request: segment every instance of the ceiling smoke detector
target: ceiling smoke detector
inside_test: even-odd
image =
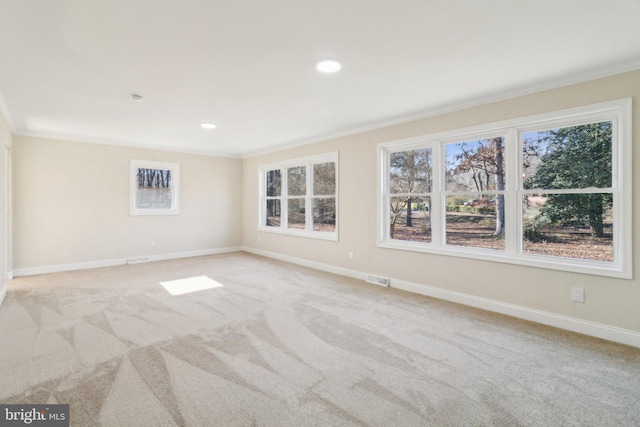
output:
[[[141,95],[136,94],[132,94],[131,96],[132,100],[139,102],[143,102],[144,101],[144,97]]]

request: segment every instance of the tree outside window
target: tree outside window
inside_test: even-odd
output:
[[[431,199],[430,194],[432,187],[432,160],[431,149],[424,148],[415,150],[400,151],[390,153],[389,168],[390,174],[389,181],[391,195],[389,199],[389,238],[410,241],[427,242],[431,241]]]
[[[582,107],[398,141],[379,144],[381,174],[380,187],[379,247],[432,253],[624,278],[631,278],[632,256],[630,234],[632,213],[631,204],[631,99],[625,99]]]
[[[445,148],[446,198],[446,243],[452,245],[469,246],[487,249],[504,249],[505,205],[505,183],[504,138],[500,136],[490,138],[447,144]]]
[[[562,256],[613,262],[613,226],[612,159],[612,121],[605,121],[575,126],[526,133],[523,138],[523,166],[525,178],[523,182],[525,193],[523,199],[524,221],[524,251],[529,253]]]

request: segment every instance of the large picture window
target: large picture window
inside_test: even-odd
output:
[[[625,278],[631,278],[631,169],[630,100],[622,100],[557,112],[379,145],[381,167],[379,225],[379,245],[384,247],[429,252]]]
[[[337,176],[338,154],[335,152],[307,158],[291,160],[286,162],[261,166],[259,170],[261,201],[260,199],[259,227],[260,231],[266,231],[337,240]]]

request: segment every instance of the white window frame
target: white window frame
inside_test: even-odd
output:
[[[179,202],[180,190],[180,164],[176,162],[171,162],[131,159],[130,162],[130,216],[151,215],[176,215],[180,213],[180,206]],[[171,184],[170,188],[171,194],[171,206],[167,208],[142,208],[137,205],[137,194],[138,190],[137,183],[137,173],[138,169],[150,169],[167,170],[171,171]]]
[[[261,165],[258,168],[259,186],[259,206],[258,231],[276,233],[304,237],[338,241],[339,213],[339,157],[337,151],[324,154]],[[313,200],[320,198],[335,198],[336,213],[335,224],[335,232],[313,231]],[[313,164],[335,163],[335,195],[313,195]],[[287,174],[288,168],[304,166],[306,170],[306,194],[302,196],[288,196],[287,185],[288,178]],[[305,229],[288,228],[288,199],[305,199]],[[266,226],[266,200],[280,199],[281,218],[279,226]],[[280,196],[266,196],[267,172],[273,170],[281,170],[281,189]]]
[[[378,144],[378,197],[377,238],[379,247],[437,254],[581,273],[628,279],[632,278],[632,142],[631,98],[618,100],[493,123],[402,140],[387,142]],[[526,132],[598,122],[599,121],[613,121],[612,146],[612,188],[599,190],[613,193],[613,244],[614,262],[607,262],[525,253],[522,249],[523,222],[520,202],[524,194],[550,192],[543,190],[524,190],[522,183],[523,166],[522,149],[522,136]],[[449,245],[445,244],[445,147],[447,143],[468,141],[503,135],[505,151],[505,248],[501,250]],[[432,210],[430,214],[432,238],[430,242],[416,242],[389,238],[389,153],[424,148],[432,149],[433,185],[431,196]],[[593,188],[584,190],[593,193]]]

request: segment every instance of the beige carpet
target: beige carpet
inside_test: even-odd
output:
[[[72,425],[79,426],[524,426],[640,426],[640,350],[550,328],[523,321],[242,253],[19,278],[10,283],[7,297],[0,310],[0,403],[70,403]],[[224,286],[173,296],[158,283],[199,276],[207,276]]]

